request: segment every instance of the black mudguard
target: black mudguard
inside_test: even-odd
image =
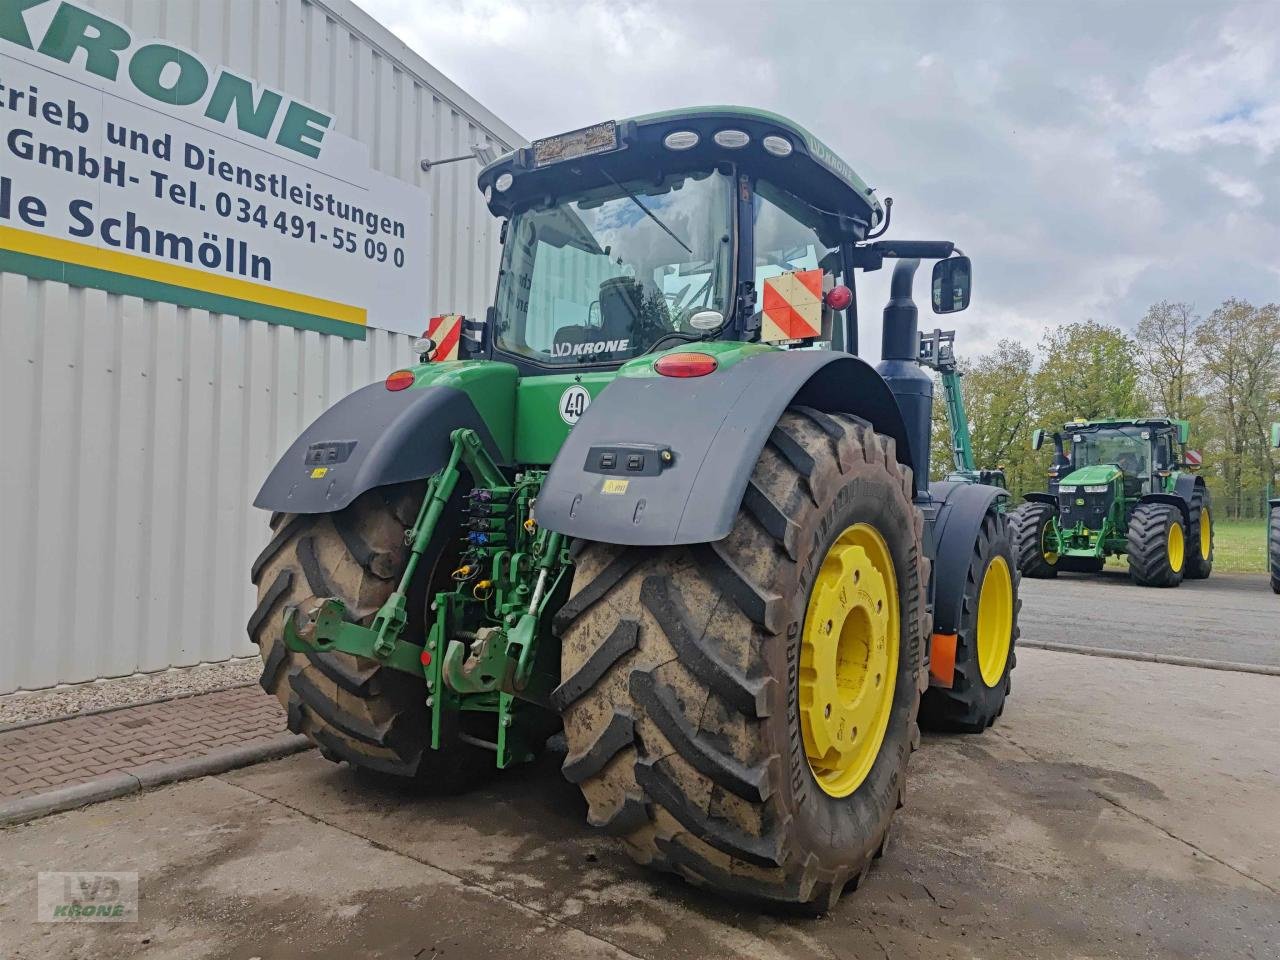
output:
[[[445,467],[451,453],[451,431],[465,426],[477,431],[494,457],[499,457],[493,438],[469,396],[461,390],[440,386],[389,392],[381,382],[359,389],[325,411],[299,436],[269,474],[255,500],[254,507],[281,512],[313,514],[341,510],[361,494],[376,487],[425,478]]]
[[[997,487],[978,484],[943,481],[931,484],[929,488],[930,497],[937,505],[935,510],[925,512],[926,518],[932,517],[932,537],[935,547],[933,572],[934,590],[934,632],[951,634],[958,631],[962,615],[962,605],[967,575],[977,537],[985,515],[996,510],[999,499],[1009,497],[1008,491]]]
[[[694,378],[617,378],[589,405],[557,456],[537,502],[537,519],[543,526],[572,537],[626,545],[665,545],[713,542],[729,534],[748,481],[768,437],[789,404],[807,405],[826,412],[845,412],[859,416],[896,441],[898,460],[910,467],[910,449],[901,413],[886,383],[870,365],[851,355],[825,351],[776,352],[759,354],[709,376]],[[618,451],[618,466],[603,472],[598,462],[601,450]],[[627,451],[644,455],[644,471],[627,470]],[[661,460],[662,451],[670,451],[670,462]]]
[[[1038,502],[1050,504],[1056,508],[1058,505],[1058,498],[1051,493],[1037,492],[1023,494],[1024,501],[1031,502]]]

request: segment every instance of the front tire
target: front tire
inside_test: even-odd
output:
[[[1168,588],[1179,586],[1182,581],[1186,557],[1185,532],[1181,515],[1176,507],[1160,503],[1140,503],[1134,510],[1129,522],[1127,534],[1127,549],[1130,578],[1140,586]]]
[[[858,883],[887,844],[892,816],[903,800],[907,758],[918,741],[916,717],[924,681],[927,563],[922,551],[922,518],[913,505],[911,473],[897,462],[893,441],[852,417],[797,408],[785,412],[756,464],[732,532],[716,543],[658,549],[588,544],[578,559],[572,594],[556,618],[562,633],[562,684],[553,697],[564,718],[568,750],[563,773],[584,791],[592,824],[621,837],[635,859],[713,889],[762,901],[831,907],[848,884]],[[869,722],[861,731],[850,725],[860,716]]]
[[[1011,684],[1010,674],[1016,663],[1015,643],[1019,635],[1018,614],[1021,604],[1018,594],[1019,575],[1014,562],[1013,540],[1008,522],[998,513],[988,513],[981,526],[967,573],[962,606],[962,617],[956,637],[955,667],[951,687],[930,686],[922,697],[920,724],[927,729],[954,732],[980,733],[990,727],[1002,712]]]
[[[258,588],[258,605],[247,623],[248,636],[258,647],[264,665],[259,684],[285,706],[288,728],[311,739],[329,761],[347,761],[361,770],[416,780],[444,793],[465,790],[493,767],[492,754],[449,738],[438,751],[430,749],[430,712],[426,705],[425,679],[392,668],[376,660],[333,651],[292,652],[283,641],[284,616],[294,616],[303,628],[321,599],[339,597],[354,621],[367,626],[395,588],[409,558],[404,534],[415,518],[425,489],[421,482],[368,491],[343,510],[332,514],[300,515],[281,514],[273,517],[273,537],[254,563],[250,576]],[[422,578],[409,595],[407,638],[422,638],[427,576]],[[440,535],[424,560],[428,570],[448,532],[443,522]]]
[[[1052,524],[1057,512],[1054,506],[1038,501],[1030,501],[1022,504],[1009,514],[1017,565],[1021,575],[1035,579],[1051,579],[1057,577],[1059,557],[1056,552],[1047,549],[1047,540],[1052,536]]]

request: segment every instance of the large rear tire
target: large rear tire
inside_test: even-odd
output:
[[[1189,507],[1190,522],[1184,575],[1186,579],[1207,579],[1212,571],[1214,544],[1213,517],[1211,507],[1211,498],[1207,487],[1196,486]]]
[[[1275,594],[1280,594],[1280,505],[1271,506],[1269,513],[1268,540],[1268,551],[1271,588]]]
[[[1057,576],[1058,555],[1054,552],[1046,552],[1046,538],[1051,531],[1051,524],[1057,512],[1052,505],[1037,501],[1030,501],[1022,504],[1008,514],[1011,527],[1017,565],[1021,575],[1035,579],[1051,579]]]
[[[273,537],[252,566],[251,576],[258,589],[258,605],[246,625],[251,640],[258,646],[264,665],[259,684],[285,706],[289,730],[309,737],[328,760],[348,762],[362,770],[414,779],[446,793],[466,789],[493,766],[492,755],[454,739],[437,752],[430,749],[430,712],[426,705],[425,680],[370,659],[337,652],[289,652],[282,637],[286,613],[305,624],[320,600],[331,596],[341,598],[353,620],[366,626],[397,585],[409,557],[404,533],[414,520],[424,492],[421,482],[368,491],[343,510],[332,514],[304,515],[277,514],[273,519]],[[409,597],[406,638],[421,642],[429,572],[416,583]],[[428,551],[427,571],[448,537],[442,523],[441,535]]]
[[[855,418],[796,407],[784,414],[757,462],[731,534],[716,543],[658,549],[587,544],[578,559],[572,593],[556,619],[562,634],[562,684],[553,697],[564,718],[568,751],[563,773],[580,786],[589,804],[589,822],[621,837],[635,859],[716,890],[757,900],[829,909],[848,885],[858,883],[885,848],[893,814],[902,803],[908,756],[919,740],[916,718],[923,685],[928,565],[922,551],[922,518],[912,503],[911,472],[897,463],[894,442]],[[846,718],[868,717],[861,731]]]
[[[1004,516],[991,512],[984,519],[974,546],[966,578],[961,620],[956,638],[955,668],[951,687],[930,686],[923,696],[919,722],[927,729],[955,732],[982,733],[1001,715],[1011,684],[1010,674],[1016,663],[1016,642],[1019,635],[1018,614],[1021,604],[1018,594],[1019,575],[1015,565],[1011,530]]]
[[[1138,504],[1130,518],[1127,534],[1127,549],[1130,578],[1140,586],[1168,588],[1179,586],[1182,581],[1186,557],[1185,532],[1180,511],[1175,507],[1156,502]]]

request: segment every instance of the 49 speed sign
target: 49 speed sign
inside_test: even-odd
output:
[[[575,425],[590,403],[590,395],[586,389],[580,385],[576,384],[566,389],[562,394],[559,401],[559,413],[563,421],[571,425]]]

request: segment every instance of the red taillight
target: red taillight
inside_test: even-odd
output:
[[[853,300],[853,295],[851,289],[844,285],[837,285],[825,294],[825,302],[826,306],[833,310],[842,311],[848,308],[851,304]]]
[[[385,381],[386,388],[390,391],[398,391],[403,390],[413,385],[415,377],[412,371],[406,370],[398,370],[389,375]]]
[[[717,360],[712,356],[704,353],[692,352],[684,352],[665,355],[654,363],[654,370],[661,375],[669,377],[685,378],[700,377],[714,372],[717,368]]]

